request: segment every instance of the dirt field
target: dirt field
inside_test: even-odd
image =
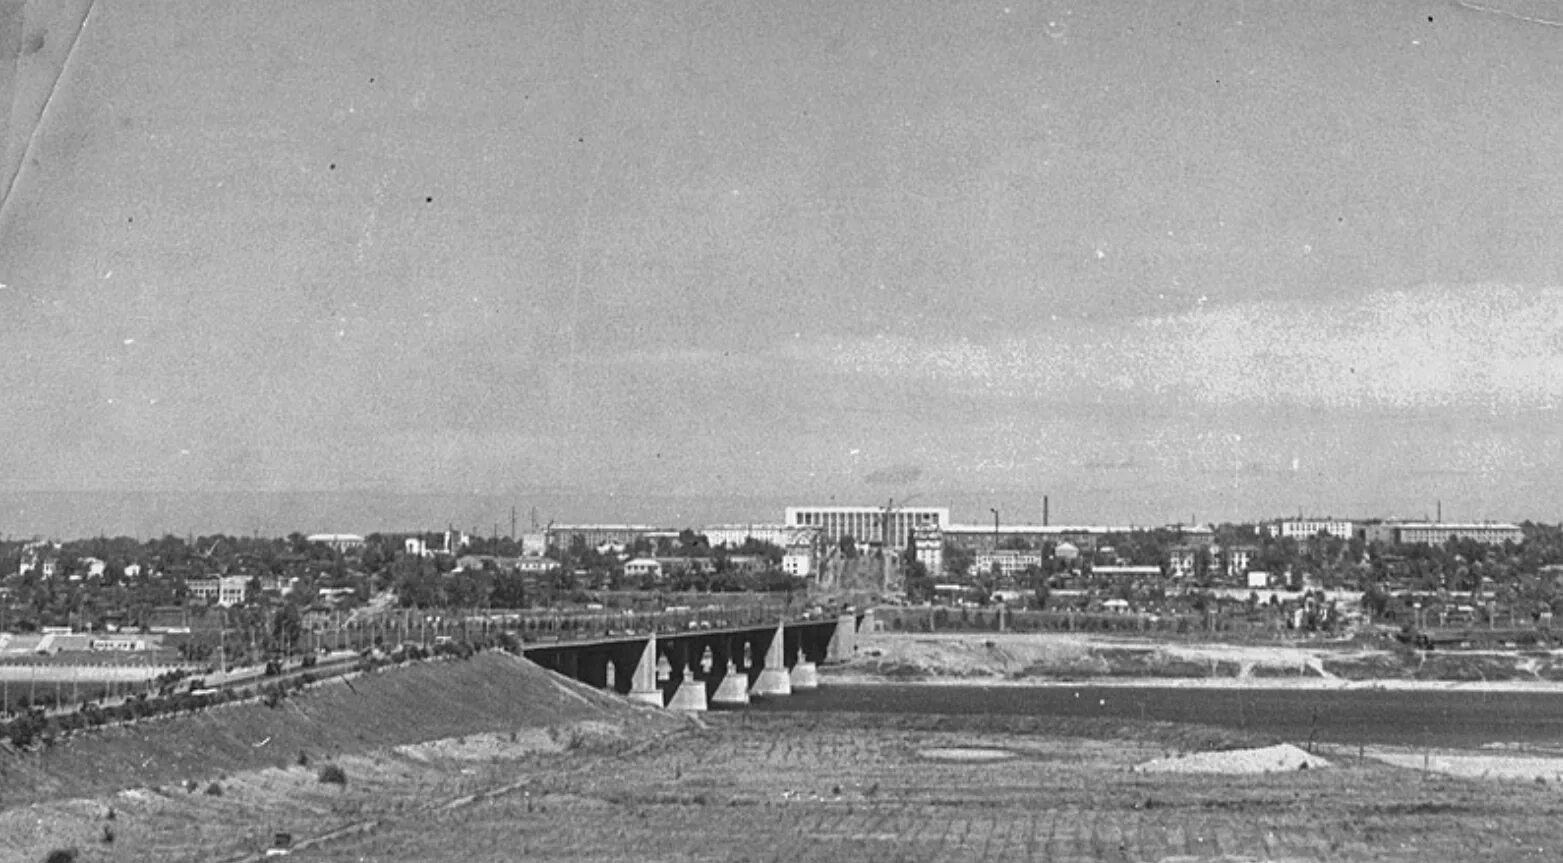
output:
[[[643,751],[617,756],[584,752],[538,758],[517,773],[521,788],[468,805],[402,810],[371,829],[298,854],[300,859],[393,861],[451,859],[839,861],[843,860],[1487,860],[1554,859],[1561,850],[1553,825],[1563,808],[1563,792],[1531,781],[1461,780],[1396,768],[1371,760],[1310,770],[1234,775],[1141,774],[1130,767],[1173,756],[1150,727],[1139,740],[1045,736],[1009,723],[940,721],[894,723],[863,716],[810,720],[717,716],[707,729]],[[1014,757],[999,760],[934,757],[944,750],[1003,749]]]
[[[43,861],[51,850],[75,848],[79,861],[259,860],[279,831],[292,835],[292,859],[386,861],[637,860],[859,861],[1552,860],[1563,854],[1555,826],[1563,812],[1563,761],[1515,752],[1417,752],[1333,747],[1305,754],[1291,741],[1204,726],[1082,717],[893,715],[737,712],[686,718],[619,702],[536,671],[520,673],[509,718],[493,702],[470,714],[428,701],[432,725],[464,724],[465,733],[431,739],[418,732],[415,711],[399,716],[400,732],[353,713],[378,741],[318,753],[308,765],[264,755],[244,767],[225,738],[217,739],[211,769],[201,770],[201,737],[138,741],[155,753],[183,746],[180,779],[83,793],[86,774],[0,812],[0,860]],[[405,697],[442,691],[431,666],[376,681]],[[358,702],[332,690],[298,705],[312,723],[331,721]],[[54,755],[56,766],[80,765],[113,740]],[[295,721],[255,714],[238,727],[269,721],[286,735]],[[326,764],[341,769],[343,784],[320,781]],[[212,730],[200,722],[168,729]],[[489,673],[509,667],[496,656]]]
[[[278,829],[293,832],[297,860],[463,861],[560,860],[865,861],[1548,860],[1563,852],[1554,824],[1563,811],[1563,787],[1531,779],[1456,778],[1336,752],[1314,762],[1314,769],[1267,769],[1246,752],[1199,757],[1202,770],[1221,760],[1239,765],[1228,774],[1168,770],[1187,746],[1231,747],[1252,740],[1180,726],[1117,727],[1099,736],[1086,723],[1050,729],[1027,719],[717,714],[635,744],[635,729],[603,721],[573,724],[511,742],[507,734],[455,740],[339,760],[349,780],[345,787],[321,784],[310,768],[268,769],[227,777],[221,796],[180,788],[123,792],[106,800],[57,802],[13,814],[2,827],[31,834],[26,855],[4,858],[41,860],[49,847],[78,847],[81,860],[253,860]],[[105,825],[116,831],[113,844],[100,842]]]

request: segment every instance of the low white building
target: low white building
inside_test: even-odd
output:
[[[325,545],[339,552],[345,553],[362,548],[365,544],[365,537],[354,534],[318,533],[307,536],[306,541]]]
[[[1418,544],[1441,545],[1454,537],[1490,545],[1500,545],[1507,542],[1519,543],[1523,541],[1523,531],[1518,525],[1492,522],[1468,523],[1423,522],[1419,523],[1404,522],[1391,524],[1397,544]]]
[[[652,558],[634,558],[624,563],[624,572],[627,577],[640,578],[650,577],[655,580],[661,580],[663,576],[663,567],[661,562]]]
[[[784,549],[795,546],[811,545],[819,541],[822,531],[818,528],[794,526],[783,524],[748,524],[740,525],[728,524],[709,526],[701,529],[700,533],[706,537],[709,547],[714,548],[725,545],[734,549],[739,548],[749,539],[774,545]]]
[[[809,577],[814,571],[814,555],[809,548],[794,547],[787,549],[782,559],[781,566],[783,571],[790,576],[799,577]]]
[[[1344,540],[1350,540],[1353,535],[1353,522],[1348,520],[1326,519],[1289,519],[1280,521],[1267,527],[1271,535],[1298,540],[1305,540],[1323,533]]]
[[[1038,551],[1002,550],[977,553],[974,558],[974,574],[987,574],[992,572],[996,567],[1001,575],[1010,576],[1021,574],[1029,567],[1036,567],[1040,569],[1043,565],[1043,553]]]

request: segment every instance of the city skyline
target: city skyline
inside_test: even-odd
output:
[[[777,500],[774,509],[748,498],[749,509],[702,508],[701,501],[684,501],[680,508],[663,510],[650,507],[617,508],[585,498],[532,498],[557,505],[554,509],[527,506],[522,498],[513,504],[502,498],[453,495],[399,499],[343,497],[342,493],[318,494],[296,492],[224,507],[230,511],[248,511],[252,517],[244,521],[210,515],[213,503],[204,495],[115,494],[93,506],[68,494],[0,494],[0,540],[18,541],[34,537],[59,540],[81,539],[97,536],[129,536],[147,539],[164,535],[254,535],[278,537],[294,533],[412,534],[452,528],[475,535],[511,537],[511,506],[515,507],[515,536],[547,528],[551,524],[633,524],[672,529],[786,524],[786,508],[881,507],[868,501],[848,502]],[[1056,528],[1109,525],[1133,529],[1270,524],[1300,517],[1297,512],[1259,512],[1218,519],[1203,519],[1196,513],[1165,519],[1112,518],[1109,514],[1074,513],[1060,521],[1055,508],[1046,523]],[[1324,518],[1357,522],[1415,522],[1461,524],[1534,522],[1554,525],[1558,521],[1523,513],[1507,518],[1469,518],[1449,502],[1435,501],[1424,511],[1407,509],[1399,512],[1303,512],[1301,518]],[[1039,498],[1035,509],[1018,502],[1011,507],[948,505],[946,501],[919,501],[913,508],[929,506],[950,510],[949,524],[957,527],[990,526],[996,508],[1003,528],[1040,526],[1045,523]],[[538,518],[535,529],[531,520],[534,507]],[[716,503],[734,504],[734,498]]]
[[[1039,512],[1046,493],[1057,521],[1216,522],[1295,512],[1424,517],[1442,500],[1449,519],[1563,521],[1563,445],[1553,431],[1563,384],[1563,205],[1563,62],[1552,26],[1456,4],[1129,3],[1085,9],[1042,3],[817,6],[559,5],[205,2],[9,4],[0,13],[19,38],[0,60],[6,191],[0,224],[0,532],[404,528],[507,520],[510,505],[562,520],[744,520],[796,503],[940,502],[962,512]]]

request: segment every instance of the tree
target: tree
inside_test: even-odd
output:
[[[965,575],[970,569],[975,559],[975,554],[970,550],[962,547],[947,543],[943,551],[943,561],[946,572],[961,576]]]
[[[271,626],[271,634],[274,644],[285,650],[291,651],[297,644],[302,634],[302,622],[300,610],[294,603],[287,602],[277,609],[273,615]]]
[[[858,557],[858,550],[856,542],[852,536],[848,534],[841,537],[839,541],[839,547],[841,554],[847,559],[854,559]]]
[[[527,599],[524,579],[520,572],[514,571],[508,571],[497,574],[488,602],[495,607],[517,609],[527,607],[526,603]]]
[[[1379,619],[1385,617],[1389,607],[1390,597],[1377,583],[1371,583],[1363,593],[1361,602],[1364,608],[1369,611],[1370,619]]]
[[[905,583],[905,592],[909,600],[916,602],[922,602],[932,600],[934,593],[934,580],[929,574],[926,566],[923,562],[914,560],[906,568]]]

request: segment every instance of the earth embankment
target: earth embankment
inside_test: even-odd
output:
[[[486,651],[464,660],[417,662],[350,677],[322,681],[271,706],[261,701],[237,702],[180,715],[147,719],[75,735],[32,752],[0,755],[0,809],[45,799],[95,794],[127,787],[178,784],[239,771],[322,761],[384,748],[473,734],[541,728],[585,720],[623,720],[634,709],[624,701],[556,676],[519,657]]]

